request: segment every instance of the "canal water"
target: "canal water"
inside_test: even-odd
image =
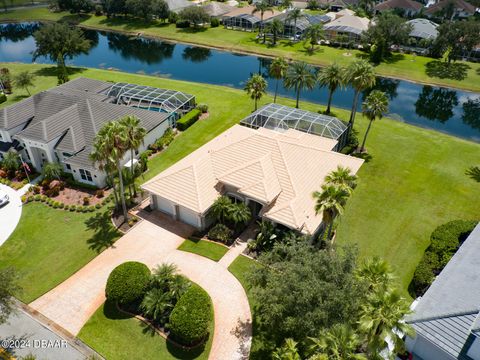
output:
[[[244,55],[163,41],[128,36],[117,33],[111,33],[87,30],[84,35],[92,41],[92,47],[88,54],[78,56],[67,62],[72,65],[106,69],[116,69],[127,72],[153,75],[175,79],[221,85],[242,89],[247,79],[254,73],[260,72],[267,78],[269,91],[274,92],[276,79],[268,79],[268,67],[271,60],[251,55]],[[446,88],[416,84],[411,82],[378,77],[376,87],[387,93],[390,99],[389,117],[408,123],[433,129],[478,142],[480,142],[480,93],[475,93]],[[38,26],[37,24],[16,24],[0,25],[0,62],[31,62],[35,44],[32,34]],[[333,106],[348,109],[352,105],[353,89],[347,88],[334,94]],[[310,101],[322,104],[326,103],[328,94],[327,89],[317,89],[302,92],[301,101]],[[280,86],[279,94],[294,98],[294,92]],[[47,58],[37,58],[36,63],[51,63]]]

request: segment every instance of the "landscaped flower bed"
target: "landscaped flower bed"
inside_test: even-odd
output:
[[[47,197],[46,195],[37,194],[33,195],[31,194],[22,196],[22,203],[36,202],[40,202],[45,204],[56,209],[62,209],[66,211],[75,212],[93,212],[98,209],[107,204],[111,201],[111,196],[103,198],[101,202],[97,203],[94,205],[73,205],[63,203],[52,198]]]

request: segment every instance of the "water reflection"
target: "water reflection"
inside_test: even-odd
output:
[[[377,78],[376,83],[376,85],[371,89],[367,90],[363,92],[363,98],[364,98],[370,94],[370,92],[374,90],[378,90],[384,92],[389,97],[390,101],[394,100],[398,95],[398,94],[397,90],[400,83],[400,80],[395,79],[381,78]]]
[[[39,25],[35,23],[25,23],[21,24],[7,24],[0,26],[0,41],[4,40],[8,40],[13,42],[17,42],[22,41],[32,36],[35,31],[39,29]]]
[[[480,130],[480,97],[475,99],[469,99],[462,104],[463,110],[462,121],[466,124],[475,129]]]
[[[456,91],[440,88],[434,88],[430,86],[423,86],[422,90],[415,104],[415,111],[420,116],[432,120],[437,120],[444,123],[452,117],[454,107],[458,105],[458,100]]]
[[[203,62],[207,60],[212,55],[211,50],[207,48],[202,48],[189,46],[184,49],[182,56],[183,60],[188,60],[195,63]]]

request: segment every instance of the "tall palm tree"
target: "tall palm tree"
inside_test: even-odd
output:
[[[404,346],[400,333],[413,337],[415,332],[412,327],[403,321],[404,317],[411,312],[408,302],[403,298],[397,289],[388,289],[385,291],[376,291],[368,297],[366,302],[362,307],[360,312],[359,329],[366,337],[366,346],[369,359],[381,359],[380,354],[387,346],[386,339],[390,339],[393,343],[396,351],[402,351]]]
[[[347,167],[343,167],[339,165],[336,170],[331,171],[324,179],[326,184],[337,186],[343,189],[351,194],[353,190],[357,186],[356,182],[358,178],[356,175],[352,174],[351,169]]]
[[[315,212],[318,216],[321,212],[323,216],[323,220],[328,226],[328,233],[327,238],[330,239],[334,220],[336,216],[343,214],[344,208],[349,195],[347,191],[337,186],[325,184],[322,187],[322,191],[314,191],[313,196],[316,200],[315,208]]]
[[[286,72],[288,68],[288,62],[283,58],[275,58],[272,62],[269,67],[269,76],[275,79],[276,79],[275,93],[274,98],[274,104],[276,101],[278,91],[278,88],[280,80],[284,78],[286,74]]]
[[[327,105],[326,114],[330,114],[331,102],[332,102],[333,94],[337,89],[338,87],[342,87],[344,84],[344,70],[338,63],[333,63],[321,69],[318,74],[318,82],[321,87],[327,87],[329,91],[328,101]]]
[[[281,347],[276,349],[272,355],[273,360],[301,360],[301,358],[298,352],[297,346],[297,342],[292,339],[288,338],[290,339],[286,339],[284,345]]]
[[[252,11],[252,15],[253,15],[259,12],[260,14],[261,21],[261,25],[263,25],[263,20],[265,12],[270,11],[273,15],[274,11],[273,8],[270,3],[266,0],[262,0],[262,1],[256,3],[255,6],[255,7]],[[259,26],[258,30],[260,33],[260,27],[262,26]]]
[[[346,324],[336,324],[329,329],[321,332],[319,338],[310,338],[312,345],[308,348],[312,356],[319,354],[325,355],[330,360],[365,360],[367,359],[365,355],[358,352],[360,345],[360,339],[350,326]]]
[[[370,291],[383,291],[387,289],[392,285],[392,281],[394,277],[393,273],[388,263],[378,257],[374,257],[363,262],[356,272],[357,276],[368,284]]]
[[[275,46],[277,41],[278,35],[282,33],[284,31],[284,27],[283,23],[280,20],[276,19],[272,19],[274,20],[270,23],[269,23],[267,28],[268,30],[272,35],[272,42],[273,46]]]
[[[361,91],[368,89],[374,86],[376,82],[375,72],[373,66],[365,60],[357,60],[349,65],[346,70],[346,82],[352,86],[354,90],[354,97],[349,123],[353,129],[354,124],[359,95]]]
[[[266,94],[267,82],[260,74],[255,74],[247,80],[244,90],[250,95],[250,96],[254,101],[255,106],[254,110],[257,110],[257,104],[259,99],[265,94]]]
[[[225,224],[226,220],[228,220],[228,218],[231,205],[232,207],[232,202],[230,198],[226,196],[220,196],[212,205],[209,210],[209,214],[214,220],[223,224]]]
[[[312,25],[306,29],[304,36],[305,36],[305,41],[309,40],[310,44],[310,52],[313,53],[315,49],[315,44],[316,46],[319,42],[319,41],[325,38],[325,34],[322,23],[318,23],[320,24],[316,24]]]
[[[361,146],[360,150],[363,151],[365,150],[365,146],[366,140],[370,130],[372,124],[378,117],[379,121],[388,110],[388,99],[387,95],[383,92],[378,90],[373,90],[367,97],[365,101],[362,106],[363,108],[363,114],[369,121],[369,123]]]
[[[298,20],[304,16],[299,8],[295,8],[288,12],[286,19],[286,20],[291,21],[293,21],[294,25],[293,28],[293,32],[294,40],[296,40],[296,25]]]
[[[284,82],[285,87],[289,89],[295,89],[296,95],[296,108],[299,108],[299,99],[301,90],[306,89],[314,89],[316,82],[316,77],[314,73],[314,69],[309,65],[304,62],[294,62],[288,67]]]
[[[145,128],[141,126],[140,119],[134,116],[125,116],[119,120],[120,124],[125,128],[126,144],[128,150],[130,150],[131,167],[130,168],[132,182],[136,181],[135,180],[135,168],[133,164],[134,154],[137,149],[143,144],[147,132]],[[136,197],[136,190],[134,182],[133,185],[133,196]]]

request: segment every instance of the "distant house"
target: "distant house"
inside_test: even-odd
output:
[[[215,2],[217,1],[213,1],[211,2],[202,6],[206,13],[211,17],[219,18],[235,9],[236,8],[225,3]]]
[[[377,4],[373,9],[378,13],[395,10],[400,11],[403,15],[407,17],[411,17],[418,14],[423,7],[423,5],[419,2],[411,0],[388,0]]]
[[[441,0],[436,3],[428,7],[425,12],[425,15],[429,17],[443,17],[445,12],[452,3],[453,5],[453,18],[466,18],[474,15],[476,11],[476,7],[468,2],[464,0]]]
[[[263,25],[264,26],[270,23],[275,19],[280,20],[284,25],[284,30],[280,37],[300,39],[302,38],[306,30],[311,26],[315,24],[324,24],[330,22],[330,17],[323,15],[312,15],[306,14],[295,22],[289,19],[289,12],[287,12],[273,18],[266,20]]]
[[[410,33],[410,37],[414,38],[418,40],[435,40],[438,35],[438,24],[435,23],[427,19],[417,18],[419,19],[414,19],[406,22],[412,26],[412,30]]]
[[[253,31],[258,28],[261,27],[262,23],[260,12],[254,12],[255,8],[254,6],[247,6],[240,8],[236,8],[230,12],[223,15],[222,16],[224,26],[229,29],[249,31]],[[270,19],[278,16],[282,14],[280,11],[274,10],[272,11],[267,11],[264,13],[263,20],[264,22]]]
[[[433,360],[480,360],[480,223],[461,246],[418,303],[413,312],[406,320],[414,327],[417,335],[413,338],[407,338],[406,345],[408,350],[413,353],[414,359]]]
[[[368,29],[371,23],[370,19],[356,16],[349,9],[344,9],[337,13],[335,19],[325,25],[324,28],[327,40],[331,42],[353,42],[357,43],[360,41],[362,33]]]
[[[187,0],[166,0],[169,10],[176,13],[180,12],[183,9],[194,5],[193,3]]]

